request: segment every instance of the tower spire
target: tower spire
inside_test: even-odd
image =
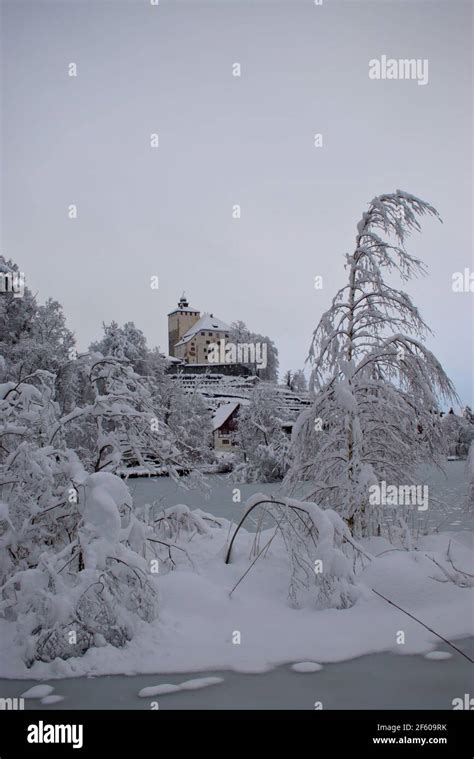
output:
[[[183,292],[180,299],[178,303],[178,308],[180,309],[187,308],[189,305],[185,295],[185,294],[184,290]]]

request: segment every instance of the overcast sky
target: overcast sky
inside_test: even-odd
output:
[[[472,265],[472,3],[446,2],[369,2],[325,0],[319,7],[312,0],[188,2],[160,0],[158,7],[145,0],[64,0],[57,2],[18,0],[2,3],[3,92],[2,115],[2,253],[16,261],[41,301],[51,296],[61,302],[81,350],[100,335],[102,322],[134,320],[150,341],[167,351],[167,315],[185,289],[191,305],[228,321],[242,319],[255,332],[268,334],[279,346],[281,370],[303,366],[314,327],[345,278],[343,254],[352,250],[357,222],[372,196],[400,188],[426,199],[439,209],[445,224],[427,221],[421,235],[412,238],[408,249],[429,264],[429,276],[406,287],[436,335],[429,342],[466,402],[473,403],[473,293],[452,293],[452,274]],[[382,57],[429,59],[429,83],[368,79],[369,59]],[[78,219],[68,219],[68,205],[77,204]],[[314,148],[314,133],[323,133],[323,147]],[[314,276],[323,275],[323,290],[314,290]],[[150,276],[159,276],[160,290],[150,289]],[[241,219],[232,219],[232,205],[241,205]],[[151,133],[159,133],[159,148],[150,147]],[[68,76],[69,63],[77,64],[77,77]],[[231,75],[235,62],[241,64],[241,77]]]

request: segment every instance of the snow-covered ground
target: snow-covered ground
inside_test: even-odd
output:
[[[395,550],[383,537],[363,541],[364,550],[375,557],[356,572],[362,595],[352,608],[319,610],[312,608],[293,609],[288,602],[288,561],[284,547],[277,539],[273,542],[267,555],[256,563],[229,597],[230,592],[248,568],[254,535],[242,529],[234,545],[231,564],[225,565],[223,558],[231,524],[224,521],[221,528],[211,524],[208,535],[196,536],[185,545],[194,568],[184,557],[175,570],[160,576],[160,618],[152,624],[142,623],[134,639],[123,648],[109,646],[91,649],[82,657],[36,664],[28,671],[16,653],[13,641],[13,625],[2,622],[1,674],[6,677],[55,678],[82,675],[189,672],[228,669],[244,672],[263,672],[279,664],[309,661],[321,663],[340,661],[372,652],[391,651],[401,654],[428,652],[439,642],[431,632],[373,593],[372,588],[411,613],[449,640],[474,634],[472,590],[449,582],[432,559],[447,568],[446,551],[450,542],[452,562],[459,569],[474,574],[471,534],[467,531],[446,533],[420,538],[414,551]],[[262,533],[262,545],[270,534]]]
[[[472,543],[473,533],[467,530],[466,513],[453,511],[451,522],[458,523],[463,513],[463,530],[450,523],[450,531],[418,538],[412,551],[398,550],[382,537],[362,541],[363,550],[374,557],[357,563],[356,573],[361,595],[355,605],[347,609],[292,608],[288,601],[289,566],[287,554],[279,536],[273,541],[267,553],[259,559],[243,577],[251,562],[250,556],[255,534],[242,529],[234,545],[231,564],[224,564],[224,553],[233,524],[221,517],[219,526],[210,520],[208,534],[183,536],[181,544],[186,547],[189,559],[183,554],[173,572],[159,574],[160,612],[154,623],[141,623],[132,641],[120,649],[110,645],[90,649],[84,656],[46,663],[37,662],[28,670],[20,659],[15,648],[13,623],[0,622],[0,677],[51,679],[88,675],[152,673],[187,673],[224,670],[259,673],[285,663],[311,662],[319,664],[342,661],[374,652],[392,652],[402,655],[428,652],[438,647],[440,640],[424,627],[375,594],[373,589],[412,614],[446,638],[452,640],[474,634],[473,589],[448,582],[440,566],[452,571],[446,555],[449,544],[451,560],[457,569],[474,574]],[[271,533],[265,531],[260,538],[262,547]],[[186,493],[181,492],[181,500],[186,501]]]
[[[293,609],[287,603],[288,569],[283,554],[276,546],[265,559],[258,562],[229,599],[229,592],[249,566],[249,552],[253,536],[243,532],[235,547],[235,561],[227,566],[222,562],[227,530],[212,529],[212,536],[191,541],[188,550],[199,572],[183,566],[160,578],[161,610],[159,621],[151,624],[143,623],[141,631],[123,648],[104,647],[91,649],[83,657],[36,664],[29,671],[14,653],[12,630],[2,630],[2,676],[55,678],[79,675],[190,672],[212,669],[230,669],[242,672],[261,672],[284,662],[314,661],[320,663],[339,661],[378,651],[393,651],[400,654],[428,652],[439,642],[433,634],[371,592],[373,588],[417,617],[449,640],[474,634],[472,590],[434,580],[442,574],[427,557],[427,552],[440,561],[451,538],[455,565],[473,574],[472,552],[465,544],[467,533],[434,536],[422,539],[416,552],[394,551],[383,538],[366,541],[364,547],[377,556],[358,577],[368,592],[352,608],[340,610]],[[399,631],[404,632],[405,644],[396,644]],[[232,642],[236,632],[240,632],[240,643]]]

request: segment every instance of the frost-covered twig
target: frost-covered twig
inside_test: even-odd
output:
[[[175,567],[176,565],[171,555],[171,549],[175,549],[181,551],[185,554],[193,569],[196,569],[194,563],[191,558],[189,554],[183,547],[161,540],[154,538],[147,537],[146,539],[147,541],[163,545],[167,547],[169,552],[169,557],[171,562]]]
[[[465,588],[470,587],[474,587],[474,578],[466,573],[455,569],[455,573],[451,572],[445,567],[441,564],[435,559],[427,554],[425,554],[426,558],[433,562],[443,573],[447,579],[449,581],[453,583],[459,587]]]

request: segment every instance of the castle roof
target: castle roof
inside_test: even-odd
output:
[[[229,332],[230,330],[230,326],[221,320],[211,314],[205,314],[189,329],[188,329],[179,342],[177,342],[175,347],[186,343],[200,331]]]
[[[169,316],[175,313],[183,312],[188,313],[195,313],[199,314],[200,313],[198,309],[190,308],[186,297],[184,291],[178,303],[178,307],[167,315]]]
[[[168,313],[168,317],[169,316],[175,313],[200,313],[199,309],[187,307],[178,307],[173,310],[173,311]]]

